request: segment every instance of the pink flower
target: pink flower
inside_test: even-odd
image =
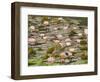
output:
[[[34,44],[36,41],[36,39],[32,38],[28,38],[28,43],[30,44]]]
[[[55,62],[55,58],[53,57],[49,57],[47,60],[48,63],[51,64]]]

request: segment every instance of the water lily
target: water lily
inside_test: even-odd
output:
[[[87,34],[88,34],[88,29],[84,29],[84,33]]]
[[[57,36],[58,39],[60,39],[64,37],[60,34],[58,35]]]
[[[82,36],[82,33],[78,33],[78,36]]]
[[[69,59],[65,59],[65,63],[69,63],[71,61]]]
[[[49,57],[47,60],[47,61],[49,64],[53,64],[55,62],[55,58],[53,57]]]
[[[49,25],[49,22],[48,21],[44,21],[43,24],[45,25]]]
[[[74,30],[78,28],[77,27],[73,27]]]
[[[46,40],[46,39],[49,37],[45,36],[42,38]]]
[[[66,26],[62,29],[67,30],[68,28],[68,26]]]
[[[79,44],[81,40],[79,39],[76,40]]]
[[[59,28],[55,27],[54,30],[57,30]]]
[[[75,48],[70,48],[69,50],[70,52],[74,52],[75,50]]]
[[[40,34],[41,37],[45,36],[45,34]]]
[[[35,26],[30,26],[30,30],[33,31],[35,31]]]
[[[70,40],[72,39],[68,38],[64,40],[67,42],[72,41]]]
[[[36,41],[36,39],[32,38],[28,38],[29,45],[30,44],[34,44]]]
[[[59,43],[61,41],[57,40],[52,40],[56,43]]]
[[[59,17],[58,20],[65,20],[61,17]]]
[[[66,42],[66,45],[69,46],[71,45],[71,42]]]

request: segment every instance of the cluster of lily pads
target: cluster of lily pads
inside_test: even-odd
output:
[[[31,66],[40,66],[57,65],[62,65],[79,64],[84,64],[88,63],[87,46],[87,38],[88,34],[87,23],[87,18],[83,17],[63,17],[45,16],[37,16],[29,15],[28,18],[28,65]]]

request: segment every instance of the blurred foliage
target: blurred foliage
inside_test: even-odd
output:
[[[73,36],[77,34],[74,30],[72,30],[69,35],[69,36]]]
[[[29,48],[28,49],[28,57],[30,58],[36,55],[36,51],[31,47]]]
[[[83,45],[88,43],[86,42],[88,41],[83,40],[79,43]]]
[[[48,53],[52,54],[52,52],[56,49],[53,47],[49,47],[51,48],[48,48],[47,53],[50,54]]]

